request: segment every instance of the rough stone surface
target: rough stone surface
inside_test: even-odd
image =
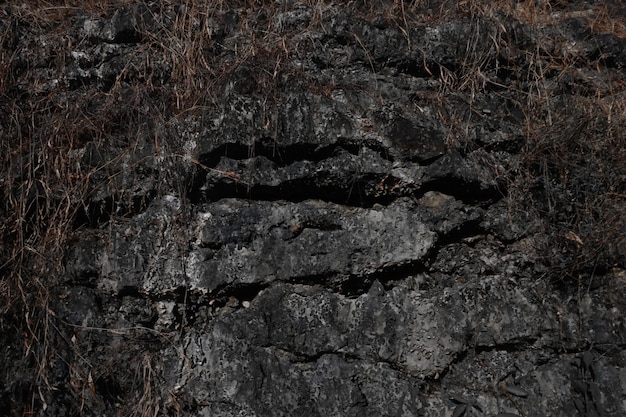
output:
[[[616,242],[593,269],[580,267],[575,284],[559,285],[554,266],[578,247],[574,235],[562,234],[566,247],[549,241],[548,211],[511,203],[528,135],[521,94],[536,91],[529,73],[540,70],[530,55],[539,50],[571,56],[579,73],[545,73],[546,96],[593,95],[625,73],[624,39],[613,35],[582,32],[586,17],[571,18],[538,30],[513,19],[474,21],[469,13],[407,27],[380,14],[356,13],[361,6],[310,2],[279,2],[270,15],[228,7],[188,22],[190,31],[209,31],[214,44],[193,70],[231,69],[198,88],[213,98],[186,111],[177,109],[180,91],[160,97],[157,86],[174,86],[182,53],[160,38],[184,23],[185,5],[154,3],[121,7],[108,16],[76,14],[60,37],[25,25],[15,28],[25,34],[15,49],[13,94],[53,95],[61,103],[73,103],[95,119],[104,114],[115,122],[103,133],[88,124],[80,127],[80,144],[67,158],[89,173],[89,190],[74,220],[72,239],[66,243],[61,280],[50,290],[50,374],[34,400],[25,395],[34,383],[35,351],[23,357],[19,345],[3,336],[0,409],[17,411],[27,399],[38,403],[37,415],[362,416],[626,416],[626,332],[624,311],[626,296],[626,244]],[[522,198],[560,207],[549,215],[567,215],[567,197],[545,175]],[[278,48],[293,48],[263,67],[262,29],[270,27]],[[44,59],[62,50],[65,68],[57,74]],[[583,76],[591,61],[607,70],[593,80]],[[624,179],[615,178],[613,194],[624,193]],[[478,78],[464,72],[469,67],[482,71]]]

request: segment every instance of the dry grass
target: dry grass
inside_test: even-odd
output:
[[[527,189],[527,195],[532,195],[534,190],[539,190],[529,209],[539,210],[548,223],[551,238],[545,261],[556,269],[559,278],[572,278],[577,281],[582,272],[601,273],[624,264],[626,241],[626,188],[626,137],[623,133],[626,128],[626,112],[624,96],[604,100],[596,98],[576,98],[565,106],[571,110],[552,119],[550,125],[546,124],[529,133],[529,138],[524,156],[525,170],[517,182]]]

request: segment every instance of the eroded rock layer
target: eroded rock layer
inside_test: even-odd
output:
[[[26,226],[9,230],[22,237],[35,266],[38,238],[63,223],[62,250],[55,273],[33,275],[34,284],[20,284],[24,310],[5,309],[2,364],[2,415],[53,415],[352,416],[625,416],[626,374],[624,197],[626,190],[623,77],[625,64],[624,10],[587,2],[546,2],[549,6],[492,2],[259,2],[194,1],[70,7],[4,6],[0,29],[4,35],[3,134],[10,138],[3,184],[30,184],[7,187],[6,225],[13,221],[12,201],[25,201]],[[28,320],[25,344],[8,336],[23,317]],[[16,259],[2,252],[8,266]]]

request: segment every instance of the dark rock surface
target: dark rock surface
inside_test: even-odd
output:
[[[616,80],[624,77],[624,38],[593,28],[595,2],[574,2],[552,12],[553,21],[528,22],[529,5],[503,13],[485,4],[469,10],[467,2],[430,2],[421,8],[401,2],[352,2],[348,5],[289,1],[254,8],[252,2],[207,9],[198,2],[131,4],[97,13],[90,7],[67,9],[51,32],[39,20],[56,10],[4,6],[3,53],[10,57],[10,78],[3,79],[3,101],[17,103],[52,99],[55,115],[73,119],[71,147],[49,144],[51,154],[61,148],[64,162],[52,165],[85,180],[79,196],[67,191],[60,180],[32,190],[34,201],[69,202],[72,212],[58,275],[46,280],[46,303],[25,311],[41,315],[33,335],[45,328],[46,339],[27,345],[9,335],[18,328],[8,306],[3,310],[0,394],[0,415],[43,415],[360,416],[626,416],[626,309],[625,172],[617,150],[624,140],[605,116],[592,118],[586,99],[610,107],[624,101]],[[19,182],[29,164],[9,164],[2,182]],[[573,159],[558,165],[564,147]],[[18,120],[17,106],[1,110]],[[562,132],[580,139],[558,142]]]

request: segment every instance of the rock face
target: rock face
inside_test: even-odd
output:
[[[4,301],[0,415],[368,416],[625,416],[626,376],[626,223],[625,99],[621,88],[625,64],[624,10],[611,12],[592,2],[539,6],[458,2],[349,2],[345,5],[320,2],[205,2],[97,6],[88,2],[74,9],[7,5],[3,10],[3,122],[7,167],[2,169],[4,240],[25,243],[16,250],[2,250]]]

